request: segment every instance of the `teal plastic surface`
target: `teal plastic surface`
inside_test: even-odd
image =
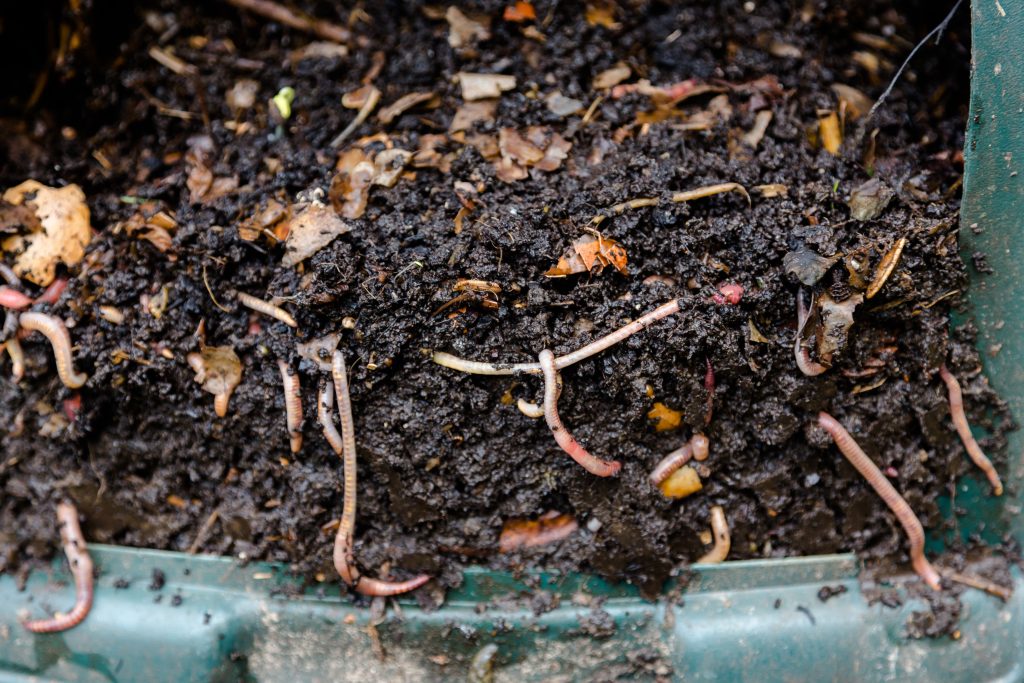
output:
[[[371,610],[340,599],[336,592],[283,597],[289,581],[282,565],[240,564],[231,559],[98,546],[91,548],[100,573],[93,610],[84,625],[61,634],[33,635],[17,624],[18,610],[69,609],[75,594],[62,560],[49,573],[35,572],[21,591],[12,577],[0,577],[0,683],[31,680],[102,681],[465,681],[474,654],[495,643],[494,681],[649,679],[657,677],[702,681],[1024,681],[1024,582],[1015,570],[1015,593],[1007,604],[975,589],[964,592],[959,638],[912,640],[906,633],[907,618],[925,606],[901,591],[905,604],[894,608],[870,602],[858,585],[856,559],[847,555],[697,566],[686,590],[669,591],[659,602],[643,602],[632,589],[583,576],[530,575],[524,579],[473,569],[439,612],[424,612],[404,600],[371,627]],[[970,308],[957,322],[972,321],[978,326],[987,375],[1017,416],[1024,415],[1024,307],[1018,289],[1024,278],[1024,188],[1018,171],[1024,163],[1024,0],[979,0],[972,6],[974,59],[960,242],[965,261],[980,253],[993,272],[971,271]],[[956,499],[973,510],[963,528],[997,534],[1007,529],[1024,541],[1020,516],[1024,434],[1014,433],[1003,501],[993,501],[972,479]],[[557,596],[550,611],[535,614],[530,598],[542,590]],[[149,589],[154,568],[163,571],[167,582],[158,590]],[[823,602],[818,593],[826,585],[839,594]]]

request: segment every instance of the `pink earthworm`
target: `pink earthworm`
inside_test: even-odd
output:
[[[324,437],[338,456],[342,455],[343,449],[342,438],[334,424],[332,414],[334,403],[334,388],[330,381],[322,381],[318,398],[318,419],[323,430]]]
[[[939,368],[940,375],[946,385],[948,392],[950,411],[954,425],[969,456],[976,466],[984,472],[992,486],[994,495],[999,496],[1003,494],[1003,486],[999,476],[991,462],[986,456],[973,436],[964,411],[962,393],[961,388],[957,380],[944,365]]]
[[[68,282],[66,278],[57,278],[48,286],[40,296],[35,299],[35,303],[56,304],[67,286]]]
[[[809,312],[804,301],[804,291],[801,287],[797,294],[797,330],[794,343],[794,353],[797,365],[803,374],[809,376],[816,376],[825,372],[829,368],[812,360],[809,351],[802,343],[802,336],[809,316]]]
[[[910,555],[913,567],[926,584],[935,590],[941,590],[941,583],[939,575],[924,555],[924,532],[921,523],[909,505],[840,423],[827,413],[819,412],[818,423],[831,437],[841,452],[890,508],[906,531],[910,544]]]
[[[665,481],[669,476],[688,462],[689,462],[693,455],[693,450],[691,442],[687,442],[681,447],[671,452],[662,459],[649,474],[649,479],[652,485],[656,487]]]
[[[287,363],[283,359],[279,359],[278,364],[284,388],[286,413],[286,425],[289,432],[291,452],[296,453],[301,450],[303,440],[302,431],[303,414],[301,400],[301,387],[298,373],[294,373]]]
[[[333,356],[332,369],[342,434],[342,453],[344,473],[343,500],[343,509],[334,545],[333,558],[336,569],[343,580],[361,594],[373,596],[393,596],[413,590],[429,581],[431,576],[421,575],[404,582],[390,582],[360,576],[354,564],[353,550],[356,515],[357,473],[357,456],[348,378],[343,353],[337,349]]]
[[[716,505],[711,508],[711,525],[714,542],[713,549],[697,560],[697,563],[710,564],[724,562],[731,547],[731,539],[729,526],[722,507]]]
[[[712,295],[712,300],[717,304],[721,305],[725,304],[734,305],[738,304],[741,300],[744,290],[743,286],[735,283],[728,283],[721,285],[718,289],[718,293]]]
[[[76,586],[76,601],[71,611],[66,614],[43,620],[22,621],[23,628],[35,633],[51,633],[65,631],[79,624],[87,617],[93,602],[93,586],[94,582],[93,567],[80,526],[76,507],[67,501],[57,505],[57,515],[60,526],[60,533],[64,549]]]
[[[5,286],[0,286],[0,306],[10,309],[17,310],[23,310],[31,305],[33,301],[30,297],[15,289]]]
[[[655,322],[680,310],[680,300],[673,299],[654,310],[627,324],[615,331],[577,350],[556,358],[554,362],[556,370],[561,370],[601,352],[634,334],[644,330]],[[519,373],[541,374],[542,370],[539,363],[490,363],[463,359],[444,352],[434,352],[433,361],[439,365],[471,374],[492,375],[511,375]]]
[[[25,330],[41,332],[50,342],[54,352],[58,375],[65,386],[74,389],[80,388],[88,379],[88,375],[75,371],[73,364],[70,335],[63,321],[57,317],[37,312],[22,313],[19,319],[20,326]]]
[[[705,425],[709,424],[713,415],[714,399],[716,384],[715,374],[710,359],[706,357],[706,372],[704,380],[704,387],[707,394],[705,414]]]
[[[563,425],[557,410],[557,402],[560,392],[560,377],[555,365],[554,354],[546,348],[538,356],[545,380],[543,408],[545,419],[559,446],[575,461],[590,473],[602,477],[614,476],[621,470],[621,463],[617,461],[606,461],[591,455],[583,446],[578,443]]]
[[[286,311],[280,307],[243,292],[238,291],[235,293],[238,301],[247,307],[255,311],[276,319],[291,327],[297,327],[297,323],[293,317]]]
[[[5,342],[4,346],[11,360],[12,366],[12,375],[15,381],[19,381],[24,377],[25,371],[25,359],[23,350],[17,338],[12,337]]]
[[[707,459],[709,454],[709,441],[708,437],[702,434],[694,434],[691,438],[690,443],[692,446],[694,459],[698,461],[703,461]]]

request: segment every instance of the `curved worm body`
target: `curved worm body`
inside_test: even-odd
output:
[[[592,455],[576,441],[563,425],[557,411],[557,402],[560,391],[560,377],[556,369],[554,355],[550,350],[545,349],[539,353],[539,361],[545,380],[543,409],[546,421],[558,445],[575,461],[590,473],[602,477],[608,477],[617,474],[621,468],[621,463],[617,461],[606,461]]]
[[[353,547],[356,512],[357,472],[357,458],[353,420],[347,372],[342,352],[337,350],[333,354],[332,370],[341,428],[341,440],[344,475],[342,515],[335,539],[333,558],[336,569],[343,580],[361,594],[376,596],[393,596],[410,591],[431,580],[428,575],[420,575],[405,582],[389,582],[360,576],[354,564]]]
[[[29,307],[34,302],[31,298],[19,291],[6,286],[0,286],[0,306],[10,309],[17,310],[22,310]]]
[[[645,329],[657,321],[680,310],[679,299],[674,299],[617,330],[577,350],[555,359],[554,363],[557,370],[563,369],[597,354],[635,334]],[[463,359],[444,352],[435,352],[432,357],[434,362],[445,367],[471,374],[492,375],[512,375],[520,373],[533,374],[542,374],[540,363],[490,363]]]
[[[325,438],[338,456],[342,455],[343,449],[342,438],[334,424],[331,413],[334,406],[334,388],[329,381],[322,381],[318,398],[318,420],[321,425]]]
[[[297,327],[297,322],[288,312],[281,308],[251,295],[238,291],[235,296],[241,304],[255,311],[276,319],[292,327]]]
[[[794,343],[794,353],[797,366],[804,375],[811,376],[816,376],[825,372],[829,368],[812,360],[809,351],[802,343],[803,332],[809,317],[809,312],[804,300],[804,289],[800,288],[797,294],[797,330]]]
[[[906,531],[910,544],[910,555],[913,567],[926,584],[935,590],[941,590],[940,577],[924,555],[924,532],[921,523],[908,504],[840,423],[827,413],[821,411],[817,422],[832,438],[841,452],[890,508]]]
[[[19,341],[13,337],[5,342],[4,346],[11,360],[12,366],[12,375],[15,381],[19,381],[24,377],[25,371],[25,360],[23,351]]]
[[[39,297],[35,299],[35,303],[44,303],[53,305],[57,303],[65,289],[68,283],[67,278],[57,278],[49,285]]]
[[[538,419],[544,416],[544,411],[542,407],[521,398],[517,401],[517,409],[526,416],[532,419]]]
[[[702,434],[694,434],[691,438],[690,443],[692,446],[694,459],[698,461],[702,461],[706,460],[709,454],[709,438]]]
[[[973,436],[963,408],[962,392],[959,383],[944,365],[939,370],[940,375],[947,387],[952,421],[969,456],[976,466],[984,472],[992,486],[994,495],[999,496],[1003,494],[1003,486],[999,476],[991,462],[986,456]]]
[[[71,611],[66,614],[48,619],[27,621],[22,622],[23,627],[34,633],[53,633],[70,629],[83,621],[90,611],[93,600],[93,567],[79,523],[77,510],[72,503],[60,503],[57,507],[57,514],[63,546],[76,586],[76,601]]]
[[[713,548],[707,553],[697,560],[698,563],[709,564],[724,562],[731,547],[730,529],[722,507],[716,505],[711,508],[711,524],[714,541]]]
[[[690,461],[693,455],[693,451],[692,442],[688,442],[681,447],[671,452],[662,459],[649,474],[649,479],[652,485],[658,487],[674,472]]]
[[[298,373],[293,373],[290,367],[283,359],[278,359],[278,365],[284,387],[286,414],[286,424],[290,438],[290,445],[292,453],[296,453],[301,449],[303,441],[302,430],[302,421],[301,388]]]
[[[80,388],[88,380],[88,375],[75,370],[73,364],[70,335],[63,321],[56,317],[38,312],[22,313],[19,319],[20,326],[27,330],[40,332],[50,341],[55,356],[58,375],[65,386],[74,389]]]

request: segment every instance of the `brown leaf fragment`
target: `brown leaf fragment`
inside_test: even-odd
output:
[[[222,417],[226,414],[228,399],[241,380],[242,374],[242,363],[232,347],[226,346],[219,347],[213,346],[204,346],[199,353],[189,353],[186,359],[195,373],[195,381],[202,385],[202,389],[217,397],[216,406],[218,415]]]
[[[420,136],[420,147],[412,156],[409,164],[415,168],[435,168],[447,175],[450,171],[452,162],[455,156],[451,153],[444,153],[438,148],[443,148],[448,142],[447,136],[439,134],[427,134]]]
[[[414,153],[398,148],[380,151],[374,158],[374,176],[372,180],[372,184],[390,188],[394,186],[406,165],[412,157]]]
[[[840,103],[841,108],[845,106],[845,114],[851,120],[855,120],[868,112],[873,105],[873,101],[861,91],[844,84],[836,83],[831,85],[831,88],[838,98]]]
[[[370,186],[376,174],[376,170],[372,161],[361,148],[350,148],[341,154],[336,165],[337,173],[332,180],[328,195],[334,210],[344,218],[354,219],[362,217],[368,202]]]
[[[573,274],[595,271],[599,273],[607,266],[612,266],[623,275],[628,275],[626,250],[617,241],[594,234],[586,234],[575,241],[559,260],[557,264],[543,274],[548,277],[563,277]]]
[[[842,143],[842,133],[838,116],[835,111],[819,110],[818,115],[818,133],[821,146],[831,155],[837,155]]]
[[[305,208],[289,221],[289,230],[285,245],[287,250],[281,262],[287,266],[293,266],[308,258],[330,243],[334,238],[351,230],[351,226],[340,218],[332,208],[318,203],[314,203]]]
[[[594,78],[592,82],[592,88],[596,90],[604,90],[618,85],[631,76],[631,68],[620,61],[616,66],[598,73]]]
[[[601,26],[613,30],[617,30],[621,28],[621,24],[615,20],[616,8],[615,3],[608,0],[595,0],[586,4],[585,19],[590,26]]]
[[[480,101],[468,102],[458,108],[449,126],[449,132],[453,133],[459,131],[472,129],[473,124],[480,122],[490,122],[494,120],[498,103],[497,99],[486,99]]]
[[[453,5],[448,7],[445,14],[445,18],[449,25],[448,44],[455,49],[472,46],[477,43],[490,39],[490,18],[485,15],[470,17]]]
[[[882,259],[876,271],[876,273],[866,293],[866,298],[871,299],[881,290],[893,272],[899,261],[903,250],[907,242],[907,238],[900,238],[887,252]]]
[[[9,236],[0,244],[4,251],[16,253],[13,269],[17,275],[41,286],[49,285],[53,281],[57,264],[62,263],[72,266],[80,262],[84,256],[86,247],[92,238],[89,209],[85,201],[85,194],[78,185],[73,184],[60,188],[49,187],[34,180],[28,180],[4,192],[2,199],[6,204],[17,206],[24,205],[33,211],[39,222],[24,220],[32,225],[21,225],[27,228],[39,226],[39,230]]]
[[[429,101],[435,97],[435,92],[413,92],[403,96],[391,104],[381,109],[378,113],[377,117],[380,122],[384,124],[389,124],[396,118],[408,110],[418,105]]]
[[[177,223],[173,216],[153,203],[146,203],[127,220],[116,225],[115,232],[123,230],[126,235],[148,241],[161,252],[166,253],[171,249],[173,242],[171,232],[176,229]]]
[[[513,128],[500,128],[499,133],[499,149],[502,157],[526,165],[532,165],[542,160],[545,155],[544,149],[536,145]]]
[[[573,516],[565,514],[550,513],[535,520],[521,519],[510,519],[505,522],[499,538],[499,551],[503,553],[511,552],[518,549],[534,547],[553,543],[567,538],[578,530],[578,524]]]
[[[467,102],[500,97],[501,93],[516,88],[516,76],[497,74],[459,72],[456,76],[461,86],[463,99]]]
[[[556,90],[549,94],[545,99],[549,111],[557,116],[565,117],[578,112],[585,106],[583,101],[564,96],[560,91]]]
[[[248,241],[255,241],[262,234],[287,218],[289,214],[289,208],[275,199],[268,199],[266,204],[249,217],[241,222],[238,226],[239,238]]]
[[[851,195],[847,203],[850,209],[851,218],[857,221],[868,221],[878,217],[887,206],[894,196],[894,191],[876,177],[868,180],[852,190]]]

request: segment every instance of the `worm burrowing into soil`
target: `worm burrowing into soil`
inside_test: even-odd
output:
[[[554,355],[550,350],[546,349],[540,352],[538,359],[545,378],[543,409],[545,419],[558,445],[575,461],[590,473],[602,477],[608,477],[617,474],[621,468],[621,463],[617,461],[606,461],[592,455],[574,439],[561,422],[557,409],[557,402],[560,392],[560,378],[556,368]]]
[[[73,364],[70,335],[63,321],[56,317],[38,312],[22,313],[19,319],[20,326],[27,330],[40,332],[50,341],[55,356],[58,375],[62,382],[68,387],[74,389],[80,388],[88,380],[88,375],[76,371]]]
[[[939,575],[924,555],[924,532],[921,523],[909,505],[840,423],[827,413],[819,412],[818,424],[830,435],[838,448],[851,464],[865,479],[893,512],[906,531],[910,544],[910,555],[913,567],[926,584],[936,591],[941,590],[941,583]]]
[[[361,594],[373,596],[391,596],[414,590],[430,580],[430,575],[421,575],[403,582],[390,582],[360,576],[354,564],[353,549],[356,514],[357,472],[357,458],[353,420],[347,372],[342,352],[336,350],[333,356],[332,369],[341,427],[342,454],[344,474],[342,515],[335,539],[333,558],[336,569],[343,580]]]
[[[286,424],[290,439],[290,448],[293,453],[297,453],[301,449],[303,441],[302,430],[302,420],[301,387],[298,373],[293,373],[287,362],[279,358],[278,365],[281,376],[285,394]]]
[[[725,562],[731,545],[730,529],[722,507],[717,505],[710,508],[711,524],[714,543],[713,548],[707,553],[697,560],[697,563],[708,564]]]
[[[93,600],[93,566],[78,520],[78,511],[72,503],[63,502],[57,505],[57,516],[60,527],[60,533],[64,549],[76,586],[76,601],[70,612],[49,619],[22,621],[23,628],[35,633],[52,633],[67,630],[82,622],[90,611]]]
[[[950,411],[953,423],[969,456],[976,466],[984,472],[992,486],[994,495],[999,496],[1003,494],[1003,486],[999,476],[991,462],[986,456],[973,436],[964,411],[962,393],[959,383],[944,365],[939,368],[940,375],[946,385],[948,392]]]

